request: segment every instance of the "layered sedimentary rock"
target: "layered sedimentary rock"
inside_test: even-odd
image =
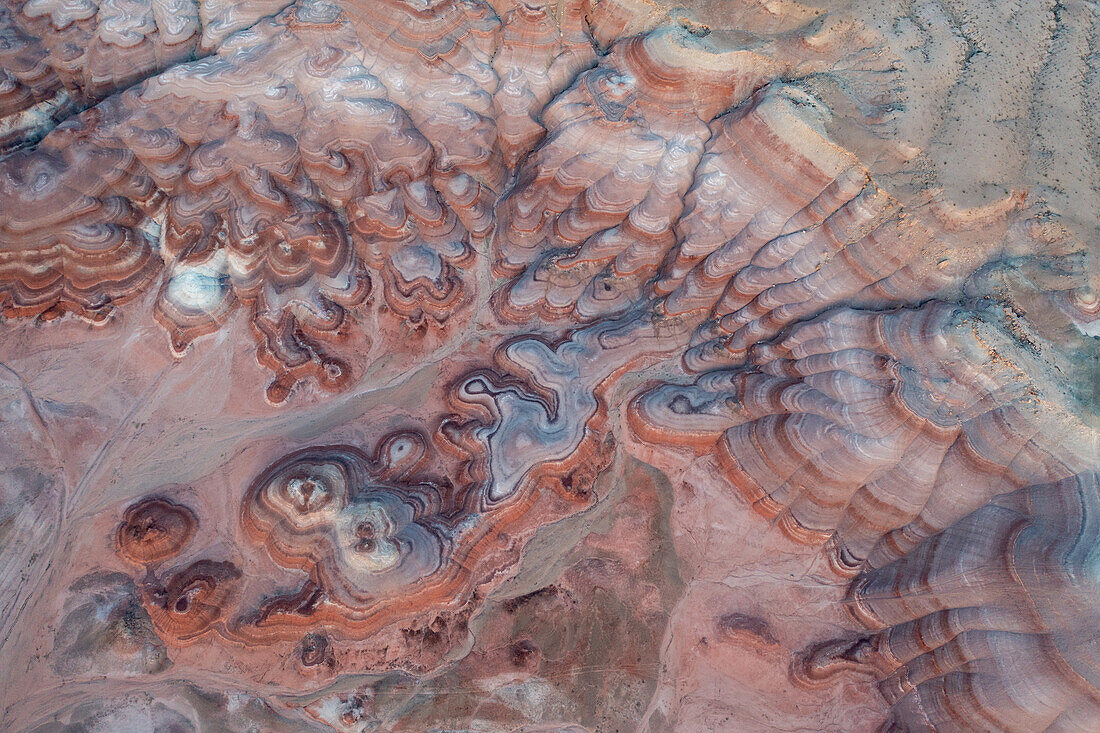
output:
[[[281,402],[296,382],[307,377],[333,389],[345,383],[353,366],[326,342],[353,342],[348,349],[364,348],[362,329],[343,328],[347,310],[361,306],[374,284],[398,319],[444,321],[471,297],[457,269],[472,258],[466,225],[484,229],[486,215],[477,213],[479,182],[463,172],[480,154],[433,148],[457,137],[445,123],[462,125],[470,110],[449,116],[408,99],[403,79],[384,84],[388,59],[367,59],[372,38],[356,34],[381,32],[369,18],[350,17],[332,5],[289,9],[282,17],[287,30],[271,21],[260,22],[201,61],[177,67],[106,102],[55,131],[34,150],[5,160],[5,177],[12,206],[6,224],[5,308],[12,313],[47,316],[68,311],[96,321],[149,287],[163,269],[155,313],[179,353],[198,337],[218,329],[241,303],[251,312],[261,362],[276,372],[268,397]],[[422,13],[419,43],[452,31],[444,18]],[[432,63],[420,60],[424,88],[433,88]],[[483,176],[499,186],[499,171]]]
[[[544,316],[572,315],[581,321],[619,311],[640,299],[638,291],[650,280],[674,239],[672,231],[710,132],[705,124],[721,110],[740,101],[778,71],[770,60],[745,51],[721,51],[696,42],[682,29],[678,39],[671,30],[622,41],[593,69],[582,74],[576,84],[544,111],[543,118],[549,127],[548,137],[520,171],[516,186],[503,203],[495,248],[499,272],[525,274],[502,295],[500,308],[511,318],[540,307]],[[612,133],[618,144],[610,148],[603,142]]]
[[[659,386],[638,398],[630,415],[637,430],[652,442],[670,441],[715,450],[737,486],[760,513],[777,520],[784,530],[807,542],[831,540],[838,566],[857,570],[865,563],[881,567],[992,498],[1038,481],[1060,480],[1089,468],[1100,454],[1100,433],[1077,415],[1080,397],[1059,380],[1044,380],[1039,348],[1022,322],[1011,316],[970,311],[933,301],[916,308],[879,312],[841,309],[795,327],[785,337],[757,348],[752,368],[710,371],[693,384]]]
[[[793,673],[810,684],[819,684],[840,669],[859,670],[881,676],[880,689],[893,708],[888,726],[903,729],[1083,730],[1095,724],[1098,703],[1094,624],[1096,609],[1094,581],[1096,473],[1088,473],[1006,494],[922,542],[901,558],[861,575],[848,590],[849,611],[874,634],[858,639],[826,643],[810,650],[795,664]]]
[[[245,4],[183,0],[123,0],[63,2],[29,0],[11,3],[0,11],[0,60],[3,79],[0,113],[8,119],[0,130],[0,139],[6,146],[34,142],[68,115],[181,62],[208,55],[233,32],[252,25],[264,16],[273,15],[290,4],[284,0],[266,0]]]
[[[1097,223],[1068,201],[1087,198],[1079,174],[1100,158],[1087,144],[1071,162],[1037,134],[1034,170],[983,182],[979,196],[940,171],[959,126],[925,96],[944,92],[935,68],[954,45],[942,7],[833,9],[782,3],[696,3],[688,9],[639,0],[435,0],[219,2],[28,2],[0,9],[0,596],[0,690],[4,729],[651,730],[1086,730],[1100,725],[1092,556],[1100,458]],[[1021,11],[1015,27],[1025,36],[1047,16],[1049,56],[1084,63],[1087,14],[1075,4]],[[972,37],[985,16],[960,24],[972,48],[966,79],[1003,48]],[[1063,89],[1087,111],[1092,77],[1080,72]],[[1088,128],[1084,113],[1066,116],[1069,137]]]
[[[294,452],[258,476],[244,501],[242,522],[248,535],[263,546],[281,567],[305,569],[310,576],[311,607],[322,599],[347,613],[385,598],[408,593],[410,587],[438,572],[449,550],[445,514],[444,488],[410,476],[426,458],[426,440],[415,432],[390,435],[378,447],[374,461],[350,445],[315,448]],[[279,622],[278,600],[267,607],[258,622],[265,626]]]
[[[148,497],[127,509],[117,531],[116,543],[118,552],[126,559],[138,564],[154,563],[177,554],[190,540],[195,532],[197,519],[187,507],[175,504],[171,501]]]

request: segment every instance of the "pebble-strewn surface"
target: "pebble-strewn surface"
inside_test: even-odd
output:
[[[14,732],[199,731],[1080,731],[1100,729],[1100,17],[1093,2],[693,0],[684,6],[646,0],[8,0],[0,14],[0,728]]]

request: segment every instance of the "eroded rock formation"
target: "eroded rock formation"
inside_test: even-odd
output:
[[[1093,554],[1100,454],[1097,235],[1094,144],[1064,151],[1044,112],[1033,115],[1032,168],[989,164],[987,180],[939,163],[986,134],[933,104],[957,34],[975,47],[956,79],[973,83],[990,54],[1012,55],[986,37],[986,19],[928,3],[867,8],[701,0],[684,9],[646,0],[24,1],[0,9],[0,626],[0,721],[10,730],[775,730],[1087,730],[1100,726]],[[1021,48],[1087,66],[1098,22],[1076,3],[1020,10]],[[1095,118],[1095,79],[1066,71],[1062,107],[1066,137],[1087,137]],[[1048,100],[1053,77],[1044,70],[1033,97]]]
[[[823,643],[794,664],[793,674],[813,685],[840,669],[873,670],[882,678],[879,687],[893,709],[888,726],[904,729],[1082,730],[1093,726],[1098,711],[1094,624],[1096,523],[1091,508],[1097,500],[1097,474],[1088,473],[1006,494],[917,545],[902,558],[860,575],[848,591],[849,610],[862,625],[877,632],[856,641]]]
[[[117,551],[122,557],[136,564],[155,563],[175,555],[188,543],[195,533],[197,519],[187,507],[163,499],[149,497],[128,508],[124,514],[116,535]]]
[[[837,569],[884,565],[992,498],[1038,481],[1061,480],[1093,465],[1100,450],[1100,433],[1077,413],[1084,407],[1062,379],[1044,380],[1045,365],[1035,364],[1039,345],[1014,315],[981,313],[931,301],[917,308],[878,312],[841,309],[795,327],[784,339],[759,347],[753,368],[709,371],[694,384],[659,386],[637,398],[630,416],[639,433],[652,442],[670,441],[713,449],[746,500],[798,540],[832,542]]]

